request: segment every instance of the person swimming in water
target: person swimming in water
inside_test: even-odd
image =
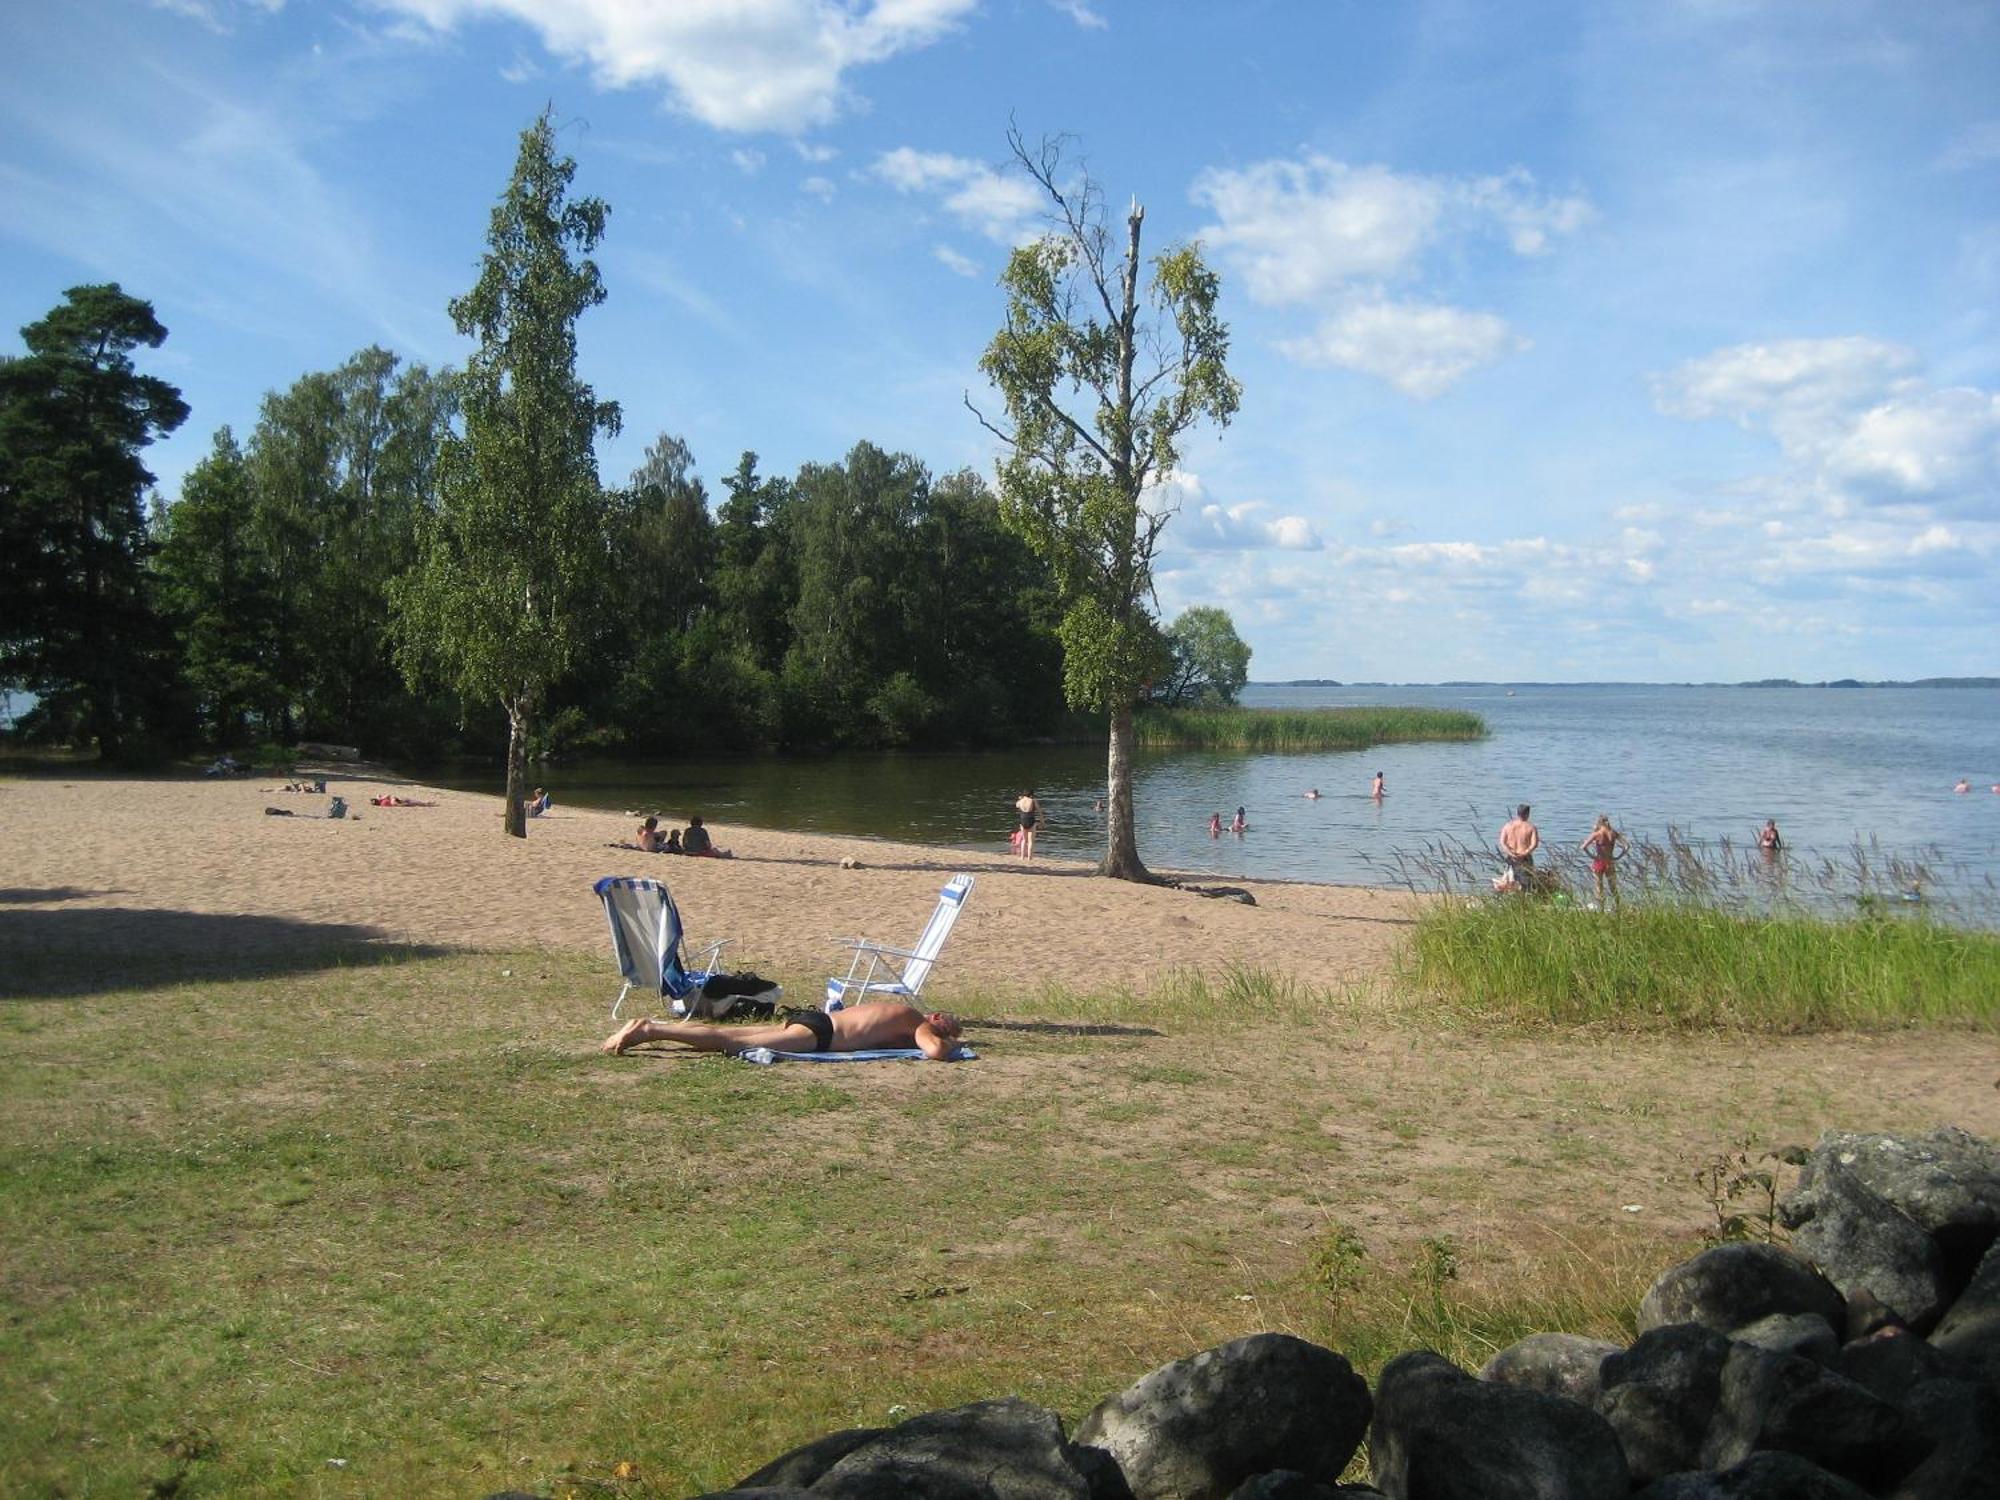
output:
[[[1311,788],[1304,795],[1307,800],[1320,800],[1321,794],[1317,788]]]
[[[1774,819],[1767,819],[1757,836],[1757,846],[1761,852],[1768,856],[1776,855],[1785,846]]]
[[[1208,823],[1208,833],[1212,838],[1219,837],[1222,831],[1222,824],[1219,811],[1212,813]]]
[[[1384,773],[1379,770],[1374,774],[1370,794],[1372,799],[1379,801],[1385,796],[1385,782]]]
[[[1239,806],[1230,827],[1231,832],[1240,835],[1247,830],[1247,822],[1244,807]]]
[[[1969,779],[1961,777],[1953,788],[1954,793],[1963,794],[1970,792],[1970,786]]]

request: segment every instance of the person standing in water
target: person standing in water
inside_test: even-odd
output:
[[[1234,819],[1230,826],[1230,832],[1240,835],[1247,830],[1247,823],[1244,806],[1239,806],[1236,811]]]
[[[1213,838],[1218,838],[1223,830],[1219,811],[1212,813],[1208,823],[1208,833]]]
[[[1374,774],[1370,794],[1372,799],[1379,801],[1385,796],[1385,782],[1384,773],[1379,770]]]
[[[1042,820],[1042,812],[1033,788],[1029,787],[1014,802],[1018,822],[1020,855],[1025,860],[1032,860],[1036,832]]]
[[[1624,835],[1612,827],[1607,814],[1600,813],[1592,829],[1579,848],[1590,857],[1595,886],[1597,902],[1600,907],[1619,904],[1616,872],[1616,863],[1626,843]]]
[[[1784,844],[1774,819],[1768,818],[1757,834],[1757,848],[1765,855],[1774,856],[1783,849]]]

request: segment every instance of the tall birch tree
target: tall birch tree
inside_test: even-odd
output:
[[[525,838],[526,749],[550,685],[570,668],[588,633],[609,566],[611,507],[597,477],[594,445],[597,434],[618,432],[617,404],[599,401],[576,373],[576,320],[606,297],[591,253],[601,238],[609,209],[601,199],[568,197],[576,163],[557,154],[552,116],[547,111],[523,133],[514,173],[492,214],[486,254],[474,289],[448,305],[456,326],[480,342],[457,383],[464,428],[445,442],[439,458],[438,508],[420,526],[417,564],[394,591],[400,662],[413,681],[441,675],[469,702],[496,701],[509,719],[505,832]]]
[[[1221,284],[1194,244],[1171,245],[1147,264],[1140,258],[1144,210],[1135,198],[1125,217],[1123,240],[1113,241],[1101,187],[1085,173],[1065,170],[1062,138],[1045,138],[1034,149],[1010,129],[1012,154],[1049,200],[1049,232],[1013,252],[1002,278],[1007,317],[980,362],[1005,402],[1005,425],[973,412],[1003,445],[998,474],[1002,517],[1049,566],[1060,600],[1065,692],[1071,705],[1108,715],[1107,838],[1100,874],[1130,880],[1150,880],[1136,845],[1132,784],[1135,705],[1167,660],[1154,612],[1152,561],[1170,513],[1147,498],[1176,468],[1182,436],[1204,420],[1224,427],[1240,405],[1240,385],[1227,372],[1228,329],[1215,313]]]

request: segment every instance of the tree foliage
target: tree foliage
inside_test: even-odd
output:
[[[1107,842],[1101,873],[1131,880],[1148,878],[1135,844],[1131,777],[1132,707],[1167,663],[1164,642],[1151,609],[1153,558],[1170,513],[1147,502],[1177,464],[1181,439],[1201,421],[1225,425],[1239,406],[1240,388],[1227,371],[1228,331],[1215,311],[1221,285],[1194,245],[1174,245],[1153,259],[1147,287],[1141,249],[1144,210],[1134,199],[1120,246],[1111,240],[1101,188],[1087,175],[1066,173],[1061,138],[1046,139],[1032,152],[1018,132],[1009,132],[1014,156],[1049,200],[1051,231],[1014,251],[1000,282],[1006,294],[1005,321],[980,361],[1005,404],[1005,425],[979,418],[1003,443],[999,471],[1002,516],[1049,566],[1060,602],[1065,691],[1071,703],[1109,715]]]
[[[602,236],[608,209],[600,199],[568,197],[575,162],[557,154],[552,116],[547,112],[523,133],[513,177],[493,212],[480,277],[471,291],[449,305],[456,327],[480,341],[457,383],[464,431],[447,439],[440,454],[437,509],[419,526],[416,564],[393,591],[403,662],[416,677],[438,672],[467,700],[496,702],[509,722],[507,832],[523,837],[528,740],[550,687],[571,667],[595,620],[614,539],[611,512],[595,471],[595,438],[618,431],[618,407],[599,400],[576,373],[575,321],[605,295],[591,252]]]
[[[1184,610],[1167,629],[1168,666],[1165,675],[1153,685],[1152,700],[1167,707],[1194,706],[1221,706],[1234,704],[1247,681],[1251,649],[1239,636],[1228,613],[1218,607],[1196,606]]]
[[[28,689],[40,699],[26,727],[52,738],[95,744],[107,759],[119,759],[134,733],[164,727],[158,629],[143,571],[149,548],[143,499],[154,478],[140,459],[143,448],[182,424],[189,411],[175,386],[134,368],[133,350],[159,347],[167,335],[150,305],[112,284],[71,287],[58,307],[20,331],[28,353],[0,362],[0,687]]]

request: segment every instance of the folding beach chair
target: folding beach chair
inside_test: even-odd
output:
[[[837,940],[854,953],[845,978],[828,978],[825,1005],[829,1011],[876,994],[914,1000],[935,964],[975,881],[972,875],[960,872],[944,885],[936,908],[913,949],[900,949],[857,938]]]
[[[689,968],[681,957],[685,931],[676,906],[663,882],[641,877],[605,877],[592,887],[605,905],[614,953],[624,984],[611,1012],[615,1021],[626,995],[636,986],[668,998],[675,1015],[685,1014],[692,999],[698,996],[704,983],[717,973],[717,958],[728,940],[720,940],[700,950],[700,967]]]

